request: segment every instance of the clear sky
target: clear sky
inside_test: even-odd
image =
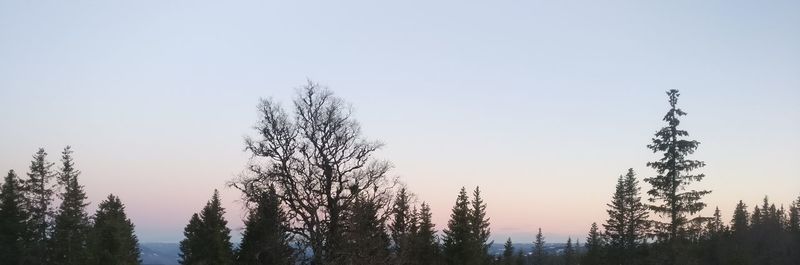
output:
[[[591,222],[601,223],[617,177],[632,166],[642,177],[654,174],[644,163],[658,157],[645,149],[668,107],[664,90],[681,89],[680,106],[689,113],[682,124],[701,145],[694,158],[706,161],[707,179],[695,187],[715,190],[705,199],[711,208],[718,205],[728,219],[739,198],[752,206],[765,195],[786,205],[800,193],[800,1],[612,1],[613,5],[589,1],[362,1],[285,1],[281,3],[217,1],[1,1],[0,14],[0,170],[14,169],[23,175],[36,148],[45,147],[55,162],[62,147],[71,144],[91,203],[90,210],[110,192],[122,197],[141,241],[179,241],[188,218],[205,204],[215,187],[222,190],[232,228],[241,229],[239,194],[224,185],[243,169],[249,155],[243,152],[243,136],[253,135],[259,97],[273,97],[288,104],[296,88],[310,79],[330,87],[353,105],[367,137],[386,143],[378,157],[393,161],[393,175],[399,176],[420,199],[431,203],[435,221],[442,229],[460,187],[482,187],[496,240],[512,235],[517,242],[530,241],[539,226],[551,242],[565,241],[567,236],[584,238]]]

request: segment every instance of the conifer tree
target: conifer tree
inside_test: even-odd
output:
[[[181,264],[186,265],[202,265],[206,264],[225,265],[230,265],[234,263],[234,257],[232,247],[230,240],[230,230],[227,226],[227,222],[224,218],[224,209],[221,205],[218,191],[216,189],[211,199],[201,211],[199,215],[192,217],[184,232],[186,238],[180,242],[181,256]]]
[[[565,265],[576,265],[577,263],[577,257],[575,249],[573,247],[572,240],[571,242],[571,237],[569,237],[564,251],[564,259]]]
[[[423,202],[421,205],[421,209],[419,213],[419,223],[414,238],[414,244],[415,254],[413,259],[415,264],[422,265],[428,264],[429,265],[439,264],[441,260],[439,242],[436,235],[435,224],[432,223],[432,215],[430,207],[427,203]]]
[[[525,255],[522,250],[519,250],[515,258],[515,265],[525,265],[526,263],[526,259]]]
[[[395,260],[395,264],[409,264],[411,252],[410,246],[411,242],[411,226],[414,224],[408,219],[411,219],[410,206],[410,200],[405,187],[401,187],[396,196],[392,210],[392,221],[389,226],[392,242],[392,250]]]
[[[502,264],[508,265],[512,265],[515,263],[514,258],[514,247],[511,238],[509,237],[504,245],[504,249],[502,255]]]
[[[27,222],[29,215],[25,208],[25,199],[23,195],[22,184],[13,170],[10,170],[4,179],[3,185],[0,189],[0,260],[7,264],[17,265],[18,264],[27,264],[32,261],[29,252],[28,245],[30,237],[28,233],[30,229]]]
[[[490,261],[488,250],[490,246],[493,242],[489,242],[490,232],[490,226],[489,219],[486,215],[486,205],[481,198],[479,186],[473,191],[473,199],[471,203],[472,207],[470,211],[470,221],[473,240],[472,244],[475,244],[471,248],[476,249],[476,261],[480,264],[488,264]]]
[[[256,207],[249,212],[239,249],[236,255],[236,265],[292,265],[295,261],[295,252],[291,245],[291,236],[288,231],[287,220],[285,213],[281,210],[279,201],[274,192],[270,191],[263,194],[256,203]]]
[[[450,218],[448,222],[447,227],[444,231],[443,244],[443,253],[446,264],[453,265],[467,265],[476,264],[475,254],[478,249],[471,249],[473,240],[471,220],[472,216],[470,208],[470,202],[465,188],[462,187],[457,198],[456,203],[452,210]]]
[[[119,198],[111,194],[103,201],[98,206],[97,212],[94,217],[94,223],[89,238],[89,243],[90,261],[86,264],[97,265],[140,265],[140,252],[138,240],[134,232],[134,225],[127,217],[124,210],[124,206]]]
[[[644,179],[653,187],[648,193],[653,204],[649,207],[658,215],[667,218],[668,222],[657,225],[659,240],[671,242],[671,253],[667,255],[672,259],[667,263],[674,264],[677,252],[678,241],[687,237],[687,225],[690,221],[686,218],[698,212],[705,208],[705,203],[701,202],[702,197],[711,192],[706,190],[692,190],[687,186],[693,182],[700,181],[706,176],[702,174],[695,174],[694,171],[705,166],[705,162],[688,159],[688,156],[695,152],[699,145],[698,141],[685,139],[688,135],[687,131],[679,129],[680,122],[679,117],[687,114],[676,106],[680,94],[677,90],[668,90],[670,108],[663,120],[668,124],[657,132],[648,148],[657,153],[663,153],[663,158],[646,164],[657,171],[657,176]]]
[[[546,253],[544,249],[545,244],[546,244],[544,236],[543,236],[541,228],[539,228],[534,243],[532,258],[533,264],[536,265],[543,265],[546,259]]]
[[[30,213],[31,239],[31,254],[33,259],[30,264],[39,265],[43,265],[48,263],[47,256],[48,258],[47,244],[51,226],[53,213],[50,205],[54,191],[51,181],[54,176],[51,170],[53,163],[47,161],[47,154],[42,147],[33,156],[28,174],[28,178],[24,184],[26,196],[28,213]]]
[[[788,220],[789,224],[789,230],[794,233],[795,233],[796,236],[800,236],[800,197],[798,197],[796,201],[792,203],[792,204],[789,211],[789,216]]]
[[[731,223],[731,230],[735,236],[740,237],[744,235],[749,229],[749,214],[747,210],[747,206],[740,200],[738,204],[736,205]]]
[[[586,253],[583,259],[583,264],[588,265],[594,265],[605,264],[604,257],[604,252],[605,244],[604,239],[601,232],[600,232],[596,223],[592,223],[592,224],[585,243]]]
[[[638,181],[635,177],[635,173],[631,167],[625,176],[619,176],[615,192],[612,198],[612,202],[608,205],[609,209],[607,210],[609,217],[604,225],[606,238],[608,239],[608,261],[614,264],[633,264],[637,254],[637,250],[645,240],[648,227],[648,213],[646,207],[641,201],[639,193]]]
[[[359,198],[353,206],[346,223],[345,244],[346,255],[344,255],[345,261],[341,264],[358,265],[385,264],[389,261],[390,255],[389,251],[390,243],[389,235],[386,233],[385,222],[379,215],[380,206],[376,203],[370,200],[363,198]]]
[[[87,244],[90,228],[89,218],[84,208],[89,204],[84,202],[87,198],[82,185],[79,184],[78,179],[80,172],[74,166],[71,147],[67,146],[62,153],[62,166],[58,175],[59,181],[64,187],[64,192],[60,196],[62,201],[55,219],[53,234],[51,241],[51,263],[61,265],[85,265],[88,261],[89,254],[87,248]]]
[[[713,215],[711,219],[708,223],[707,231],[710,238],[719,238],[725,231],[725,227],[722,221],[722,218],[721,213],[718,207],[716,207]]]

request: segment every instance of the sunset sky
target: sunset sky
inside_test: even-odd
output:
[[[243,150],[243,137],[253,135],[259,97],[271,97],[289,106],[296,89],[310,79],[327,86],[352,105],[366,137],[386,144],[377,157],[393,162],[392,176],[399,176],[420,201],[430,202],[439,231],[445,226],[459,188],[481,186],[497,243],[511,235],[516,242],[529,242],[540,226],[550,242],[563,242],[568,236],[584,238],[592,221],[602,223],[617,177],[633,167],[642,179],[655,173],[644,164],[659,157],[646,148],[668,107],[665,90],[680,89],[680,107],[689,113],[681,124],[701,145],[693,157],[706,162],[707,179],[694,187],[711,189],[706,216],[718,205],[727,219],[740,198],[751,207],[765,197],[786,206],[800,195],[800,15],[800,1],[669,1],[658,5],[649,1],[615,1],[613,6],[592,1],[487,1],[360,1],[283,1],[279,3],[224,1],[2,1],[0,9],[0,172],[13,169],[23,176],[36,149],[44,146],[56,163],[64,146],[71,145],[90,201],[89,212],[110,192],[120,196],[142,242],[178,242],[191,214],[200,210],[216,188],[221,190],[231,228],[238,234],[243,216],[238,192],[224,185],[242,171],[249,157]]]

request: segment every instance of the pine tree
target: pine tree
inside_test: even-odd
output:
[[[345,246],[346,253],[345,260],[342,264],[357,265],[386,264],[390,257],[389,253],[390,241],[389,236],[386,232],[385,223],[383,219],[378,216],[380,208],[378,204],[370,200],[363,198],[359,198],[354,205],[346,221]]]
[[[10,170],[4,179],[3,185],[0,189],[0,260],[7,264],[15,265],[20,264],[27,264],[32,261],[29,252],[28,245],[30,237],[30,228],[27,222],[29,215],[25,208],[25,199],[23,195],[22,184],[13,170]]]
[[[197,217],[193,215],[184,232],[186,238],[180,242],[181,254],[181,264],[186,265],[202,265],[206,264],[225,265],[230,265],[234,263],[234,257],[230,240],[230,230],[227,226],[227,222],[224,218],[224,209],[221,205],[219,193],[216,189],[211,199],[201,211]]]
[[[678,128],[680,122],[679,117],[687,114],[676,106],[680,94],[677,90],[670,90],[666,93],[669,97],[670,109],[663,119],[668,125],[658,131],[648,147],[655,153],[661,152],[664,156],[659,160],[646,164],[657,171],[657,176],[645,179],[653,188],[647,193],[651,196],[650,201],[655,204],[650,207],[655,213],[668,219],[668,223],[662,223],[658,227],[660,240],[672,242],[671,252],[668,256],[672,259],[667,263],[674,264],[677,252],[678,241],[687,237],[687,225],[690,221],[686,218],[698,212],[705,208],[705,203],[701,202],[702,197],[711,192],[706,190],[689,190],[687,186],[693,182],[700,181],[704,178],[705,174],[692,174],[693,171],[703,167],[705,163],[701,161],[688,159],[687,156],[695,152],[699,145],[699,141],[683,139],[688,136],[688,132]]]
[[[564,255],[565,265],[576,265],[577,263],[576,252],[573,246],[572,242],[571,237],[569,237],[564,251]]]
[[[749,229],[749,214],[747,211],[747,206],[740,200],[738,204],[736,205],[731,222],[731,230],[735,236],[740,237],[744,235]]]
[[[140,265],[140,251],[137,237],[134,233],[134,225],[127,217],[124,210],[124,206],[119,198],[112,194],[108,196],[106,200],[101,202],[94,217],[94,224],[91,230],[89,241],[90,261],[86,264],[97,265]]]
[[[419,223],[414,238],[414,264],[427,265],[439,264],[441,259],[439,243],[436,235],[435,224],[432,223],[432,215],[430,207],[427,203],[423,202],[421,205],[421,209],[419,213]]]
[[[258,201],[256,207],[249,212],[239,249],[236,255],[236,265],[292,265],[295,261],[295,252],[291,245],[291,236],[289,233],[287,224],[288,220],[280,207],[280,202],[274,192],[264,192]]]
[[[74,168],[74,162],[72,156],[72,151],[68,145],[62,153],[62,166],[58,175],[59,181],[64,187],[64,192],[61,196],[62,201],[55,219],[55,223],[51,243],[51,264],[76,265],[83,265],[87,263],[88,257],[87,242],[90,229],[89,217],[84,208],[89,204],[84,202],[87,198],[82,186],[78,183],[78,177],[81,172]]]
[[[594,265],[605,264],[604,259],[604,253],[605,243],[601,232],[600,232],[596,223],[592,223],[589,233],[586,240],[585,246],[586,250],[586,254],[583,259],[583,264],[588,265]]]
[[[511,238],[509,237],[504,245],[504,249],[502,255],[502,264],[508,265],[512,265],[515,263],[514,258],[514,247]]]
[[[546,259],[546,253],[544,249],[545,244],[546,244],[544,236],[543,236],[541,228],[539,228],[534,243],[533,252],[532,257],[533,265],[543,265]]]
[[[47,246],[52,220],[53,213],[50,204],[54,193],[51,181],[54,176],[50,168],[54,165],[46,160],[47,154],[42,147],[33,156],[28,174],[28,178],[24,184],[27,203],[27,208],[30,214],[31,236],[31,254],[33,259],[30,264],[39,265],[48,264],[48,253]]]
[[[635,177],[635,173],[631,167],[625,176],[620,176],[617,181],[616,190],[612,198],[612,202],[608,204],[609,209],[607,210],[609,218],[604,225],[605,229],[605,234],[608,240],[609,261],[614,264],[630,264],[635,263],[637,249],[644,243],[648,227],[648,213],[646,207],[641,201],[639,193],[638,181]]]
[[[447,227],[444,231],[443,244],[443,253],[446,264],[453,265],[465,265],[476,264],[475,255],[476,249],[471,249],[473,240],[472,233],[470,204],[466,189],[462,187],[457,198],[455,206],[453,208]]]
[[[477,186],[473,193],[473,199],[471,203],[472,207],[470,213],[470,221],[473,240],[472,244],[475,244],[471,248],[476,249],[475,256],[476,254],[475,260],[481,264],[488,264],[490,261],[488,250],[490,246],[493,242],[489,242],[490,232],[490,226],[489,219],[486,215],[486,205],[483,201],[480,195],[480,190]]]
[[[721,213],[718,207],[716,207],[713,216],[708,224],[707,231],[710,238],[718,238],[722,236],[725,231],[725,227],[722,220]]]
[[[389,228],[393,245],[392,248],[395,259],[395,264],[409,264],[410,260],[411,228],[414,222],[409,222],[411,217],[410,214],[410,200],[405,187],[402,187],[396,196],[392,210],[392,221]]]

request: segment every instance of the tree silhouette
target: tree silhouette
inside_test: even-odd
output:
[[[52,264],[67,265],[85,265],[88,261],[88,254],[87,243],[90,230],[89,216],[85,211],[85,207],[89,204],[84,202],[87,198],[82,186],[78,182],[78,177],[81,172],[74,168],[74,164],[71,147],[67,146],[62,153],[62,166],[58,175],[60,184],[64,187],[64,193],[61,195],[62,201],[55,219],[50,251]]]
[[[99,204],[97,211],[94,217],[94,224],[90,233],[89,242],[90,260],[88,264],[95,265],[140,265],[140,251],[137,237],[134,233],[134,225],[127,217],[124,210],[124,206],[119,198],[112,194]]]
[[[13,170],[9,170],[8,174],[5,176],[3,184],[0,188],[0,259],[7,264],[28,264],[32,258],[30,255],[29,242],[31,238],[30,231],[27,221],[30,217],[25,207],[25,201],[22,184]]]

